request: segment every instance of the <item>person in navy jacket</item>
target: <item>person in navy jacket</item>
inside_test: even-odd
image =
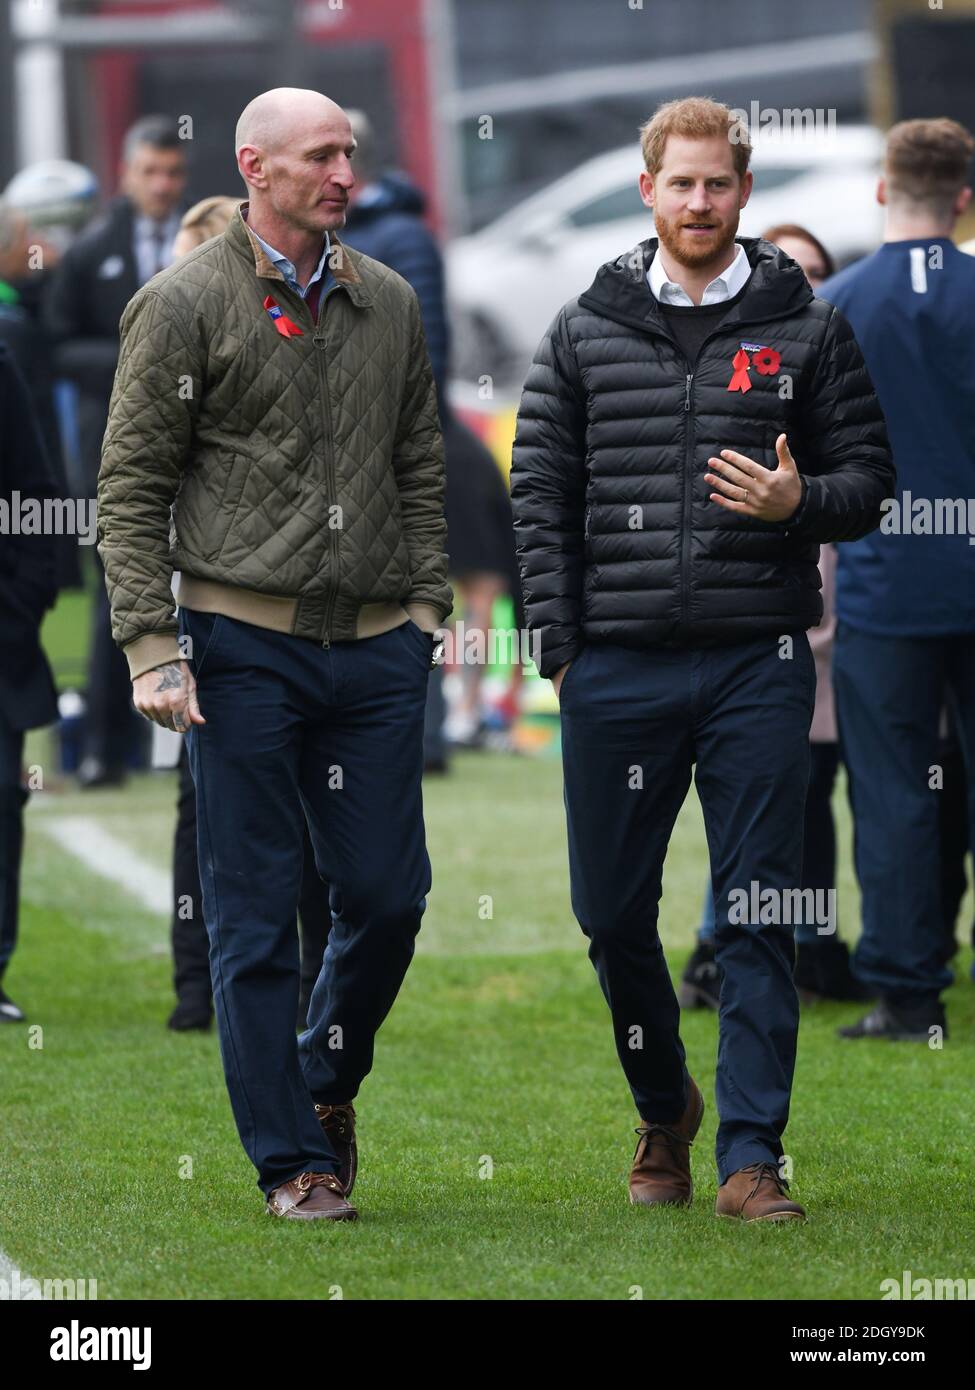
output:
[[[949,119],[902,121],[888,135],[877,199],[886,207],[885,240],[879,250],[825,282],[818,294],[838,307],[853,327],[886,418],[897,475],[897,490],[877,531],[839,548],[834,679],[840,730],[856,824],[856,863],[862,898],[862,934],[853,961],[854,974],[878,997],[875,1009],[840,1035],[941,1042],[947,1025],[940,993],[952,982],[942,949],[938,814],[942,783],[938,763],[939,722],[946,703],[951,709],[967,767],[970,826],[975,826],[975,297],[975,261],[954,247],[951,231],[973,197],[968,181],[975,141],[965,128]]]

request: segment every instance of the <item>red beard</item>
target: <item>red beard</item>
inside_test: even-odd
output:
[[[660,243],[675,262],[689,269],[695,269],[724,257],[734,242],[738,224],[716,225],[712,234],[702,239],[700,244],[682,233],[681,228],[692,219],[683,215],[680,221],[670,221],[655,212],[655,229]]]

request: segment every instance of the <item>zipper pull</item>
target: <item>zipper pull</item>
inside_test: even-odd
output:
[[[690,397],[691,385],[693,378],[693,374],[687,374],[685,378],[685,390],[684,411],[689,412],[691,408]]]

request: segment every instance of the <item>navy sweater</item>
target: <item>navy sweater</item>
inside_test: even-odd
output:
[[[959,526],[962,515],[975,541],[975,261],[943,237],[885,243],[877,252],[831,277],[816,293],[839,308],[853,327],[886,418],[897,476],[897,507],[882,521],[881,528],[859,541],[840,544],[837,572],[837,617],[851,626],[880,636],[927,636],[975,632],[975,549],[968,534],[924,534],[926,512],[943,532]],[[905,496],[914,520],[915,533],[903,533]],[[963,506],[946,511],[934,504],[960,498]]]

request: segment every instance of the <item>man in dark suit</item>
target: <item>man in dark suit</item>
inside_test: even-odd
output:
[[[21,525],[24,502],[38,502],[42,511],[45,501],[58,498],[58,490],[25,382],[6,348],[0,345],[0,606],[0,1022],[23,1021],[24,1015],[2,989],[2,980],[17,939],[20,865],[23,837],[23,806],[29,796],[20,779],[25,730],[50,724],[57,716],[56,696],[50,669],[39,643],[40,621],[56,595],[56,537],[47,526],[36,535]]]
[[[120,175],[120,194],[103,217],[90,226],[66,252],[52,278],[46,306],[47,327],[58,346],[56,370],[78,386],[80,443],[87,495],[94,496],[110,396],[118,358],[120,317],[131,296],[148,280],[170,263],[172,246],[179,224],[186,174],[184,147],[176,123],[165,116],[148,116],[135,123],[125,137]],[[131,709],[131,689],[126,663],[111,638],[109,610],[104,585],[100,582],[89,665],[86,745],[79,776],[82,786],[93,787],[122,781],[131,739],[140,726]]]

